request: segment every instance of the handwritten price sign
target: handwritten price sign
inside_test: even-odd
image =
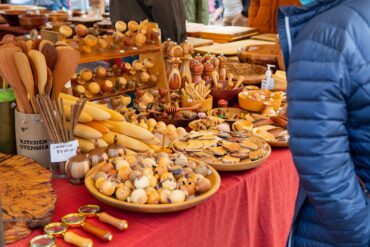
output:
[[[76,154],[78,146],[78,141],[76,140],[66,143],[64,143],[50,144],[50,149],[51,161],[52,163],[57,162],[62,162],[66,161]]]

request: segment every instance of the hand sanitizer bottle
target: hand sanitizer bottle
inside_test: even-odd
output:
[[[272,72],[271,68],[276,67],[273,65],[268,64],[267,66],[268,68],[266,72],[266,76],[264,80],[262,80],[261,89],[268,90],[272,90],[274,87],[274,79],[272,77]]]

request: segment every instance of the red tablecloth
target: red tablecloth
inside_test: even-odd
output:
[[[127,212],[104,205],[93,198],[83,186],[72,185],[65,180],[55,180],[53,184],[58,198],[54,216],[54,220],[58,220],[64,215],[74,211],[80,206],[87,203],[96,203],[102,205],[103,210],[117,217],[124,218],[129,221],[129,229],[122,233],[109,226],[102,224],[95,219],[89,219],[89,221],[112,231],[114,238],[111,243],[105,243],[77,229],[72,230],[84,236],[94,239],[94,246],[103,246],[148,247],[152,246],[201,247],[237,247],[241,246],[248,247],[284,247],[288,236],[292,220],[299,179],[292,161],[291,153],[287,150],[278,150],[273,152],[269,160],[261,166],[251,171],[234,173],[221,173],[222,181],[221,187],[214,197],[205,203],[194,208],[185,211],[167,214],[157,214],[153,215]],[[31,236],[15,244],[8,246],[27,246],[31,237],[42,233],[42,230],[35,230]],[[58,239],[58,246],[69,246]]]

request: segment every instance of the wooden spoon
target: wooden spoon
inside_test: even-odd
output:
[[[35,95],[34,84],[34,80],[31,66],[26,54],[22,52],[15,52],[14,54],[14,58],[17,70],[20,77],[27,92],[27,97],[29,101],[30,101],[33,108],[34,112],[37,112],[37,108],[33,101],[32,100]]]
[[[28,54],[29,57],[34,66],[36,74],[38,75],[34,77],[37,78],[37,85],[38,91],[40,95],[44,95],[45,93],[45,87],[47,83],[47,68],[45,56],[40,52],[36,50],[31,50]]]
[[[56,62],[57,60],[57,53],[56,49],[52,43],[46,42],[48,43],[41,42],[40,45],[40,52],[45,56],[47,67],[51,70],[53,70]]]
[[[27,113],[33,113],[31,103],[27,99],[27,92],[22,82],[17,70],[14,58],[14,53],[22,50],[18,47],[0,47],[0,60],[1,76],[10,84],[13,89],[16,96],[17,105],[20,112]]]
[[[79,62],[80,54],[79,52],[69,47],[67,47],[62,46],[56,48],[58,56],[58,58],[53,71],[53,76],[55,81],[54,84],[53,88],[52,99],[54,99],[58,98],[59,94],[63,89],[65,85],[72,77],[76,70],[77,66]]]

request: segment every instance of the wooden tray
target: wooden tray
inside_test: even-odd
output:
[[[212,174],[207,177],[211,182],[212,188],[207,192],[190,200],[186,201],[182,203],[172,204],[159,204],[155,205],[131,203],[120,201],[112,197],[109,197],[102,194],[95,188],[94,181],[94,176],[101,165],[97,165],[88,172],[85,178],[85,184],[88,190],[96,199],[109,205],[114,207],[119,208],[126,210],[135,212],[150,213],[163,213],[174,212],[183,210],[194,207],[206,201],[216,193],[219,188],[221,183],[221,179],[217,171],[211,167],[208,168],[212,171]],[[194,159],[197,162],[201,162]]]
[[[224,44],[220,44],[195,48],[195,52],[197,53],[204,54],[210,53],[216,55],[220,55],[222,54],[226,56],[236,56],[237,52],[240,47],[244,47],[248,45],[267,44],[274,44],[271,42],[257,40],[247,39],[248,40],[243,40]]]
[[[8,155],[0,154],[0,194],[2,201],[5,243],[12,243],[26,237],[31,233],[31,229],[42,227],[51,221],[56,201],[56,196],[52,188],[51,182],[52,178],[50,171],[28,158],[16,155]]]

